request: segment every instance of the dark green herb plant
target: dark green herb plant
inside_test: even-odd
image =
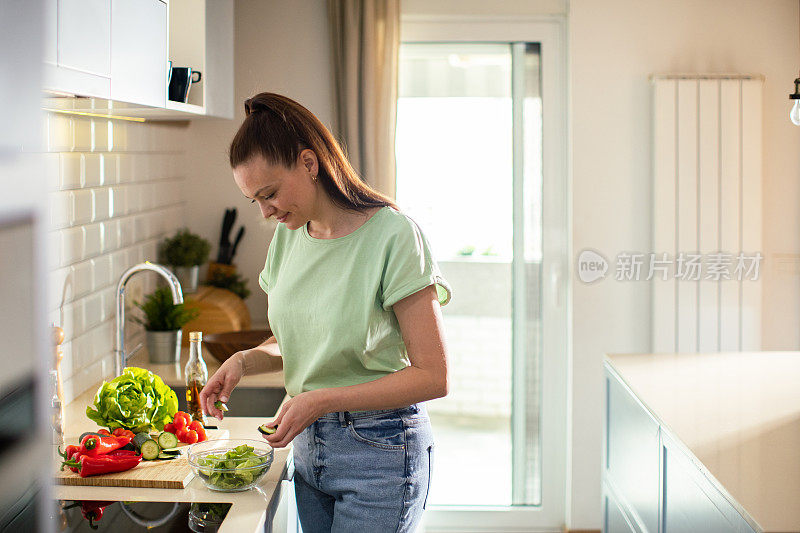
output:
[[[215,271],[212,276],[205,284],[216,287],[228,290],[232,292],[244,300],[252,293],[247,287],[248,280],[244,278],[238,273],[227,274],[221,271]]]
[[[134,317],[134,320],[141,324],[149,331],[173,331],[181,329],[184,325],[194,319],[199,314],[198,310],[188,308],[182,303],[177,305],[173,303],[172,294],[169,288],[161,287],[145,298],[145,303],[135,302],[133,303],[145,313],[145,320]]]
[[[168,265],[176,267],[190,267],[200,265],[206,262],[208,259],[211,247],[210,243],[205,239],[198,235],[191,232],[186,228],[181,228],[173,237],[169,237],[163,240],[159,246],[159,261]]]

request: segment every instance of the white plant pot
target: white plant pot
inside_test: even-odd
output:
[[[161,364],[170,364],[179,362],[182,336],[182,330],[176,330],[174,331],[146,331],[146,344],[150,363]]]
[[[200,265],[189,267],[174,267],[175,274],[181,285],[182,293],[193,293],[197,291],[199,278],[199,271]]]

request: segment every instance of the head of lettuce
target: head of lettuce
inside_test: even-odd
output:
[[[135,432],[148,431],[154,428],[159,431],[163,430],[164,424],[170,422],[178,409],[177,397],[174,391],[162,381],[160,377],[145,369],[134,367],[127,367],[120,376],[102,384],[95,395],[93,406],[87,406],[86,415],[100,426],[113,430],[121,427]]]

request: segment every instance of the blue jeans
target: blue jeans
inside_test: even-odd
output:
[[[413,532],[419,523],[427,500],[433,454],[433,439],[430,421],[423,406],[415,404],[401,409],[374,411],[328,413],[317,420],[293,439],[294,481],[298,512],[304,533],[333,532],[338,533],[365,532],[376,533]]]

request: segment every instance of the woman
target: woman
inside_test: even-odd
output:
[[[258,283],[269,296],[268,317],[274,336],[255,348],[236,353],[211,377],[200,396],[207,413],[222,419],[223,413],[213,405],[217,399],[225,402],[243,375],[283,369],[289,399],[271,424],[277,431],[265,438],[274,448],[293,443],[297,507],[304,532],[414,531],[427,502],[433,447],[431,426],[422,402],[447,395],[447,361],[440,308],[451,296],[418,226],[398,210],[392,201],[362,183],[333,136],[311,112],[289,98],[265,92],[245,101],[246,117],[230,146],[230,161],[235,182],[245,196],[258,205],[264,218],[276,217],[278,223]]]

